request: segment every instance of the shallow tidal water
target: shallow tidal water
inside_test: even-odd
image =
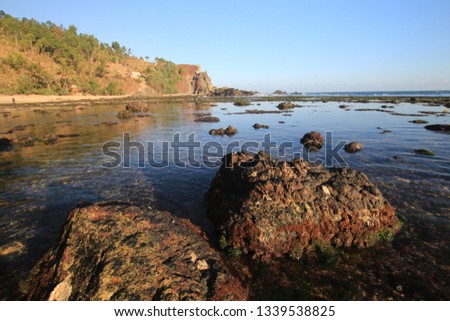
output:
[[[208,232],[215,243],[213,223],[208,218],[203,198],[219,166],[182,166],[173,162],[173,153],[169,154],[169,166],[157,168],[147,165],[140,167],[137,149],[132,150],[130,167],[105,168],[100,165],[108,159],[102,153],[102,145],[109,141],[122,141],[124,132],[130,133],[132,141],[155,142],[155,159],[160,161],[163,141],[171,143],[178,132],[182,142],[192,133],[202,146],[208,142],[217,142],[224,147],[231,142],[262,142],[267,134],[277,143],[292,142],[292,149],[288,150],[285,157],[304,152],[299,139],[306,133],[313,130],[332,133],[333,146],[340,140],[362,142],[365,147],[362,152],[352,155],[339,151],[346,164],[367,174],[405,221],[402,229],[393,239],[369,249],[352,249],[339,251],[318,262],[284,260],[268,263],[256,263],[247,258],[227,258],[251,289],[253,299],[279,300],[326,299],[344,300],[361,299],[420,299],[449,300],[450,260],[450,134],[427,131],[422,124],[408,122],[415,119],[427,120],[430,124],[449,124],[450,114],[441,114],[445,107],[405,103],[397,104],[387,112],[380,112],[381,103],[347,103],[349,110],[339,109],[340,102],[300,102],[303,107],[276,114],[245,114],[245,110],[277,111],[277,102],[262,102],[239,108],[231,103],[219,103],[215,105],[177,104],[152,104],[149,112],[128,120],[117,120],[116,114],[124,105],[112,105],[5,109],[0,112],[10,112],[0,117],[0,137],[13,138],[23,136],[43,137],[47,134],[74,136],[59,138],[53,146],[37,141],[32,147],[17,147],[10,151],[0,153],[0,247],[16,249],[0,257],[0,299],[20,299],[21,282],[38,259],[55,243],[69,211],[80,203],[107,200],[123,200],[167,210],[176,215],[188,218]],[[235,126],[239,132],[233,137],[209,136],[209,129]],[[202,112],[220,118],[220,123],[203,123],[193,121]],[[179,160],[205,161],[199,148],[190,157],[183,148]],[[427,148],[435,153],[435,157],[415,155],[413,150]],[[269,125],[269,129],[253,129],[253,123]],[[326,156],[323,150],[311,157],[322,159]],[[24,129],[6,133],[19,125],[28,125]],[[420,111],[435,112],[440,114],[425,114]]]

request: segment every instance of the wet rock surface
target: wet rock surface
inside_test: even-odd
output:
[[[39,300],[230,300],[242,300],[247,298],[247,293],[238,279],[231,274],[218,253],[210,247],[199,229],[187,220],[178,218],[168,213],[124,203],[99,203],[91,205],[79,207],[70,212],[57,245],[44,256],[34,268],[29,279],[28,299]]]
[[[250,106],[251,104],[251,102],[243,99],[236,101],[233,103],[233,105],[238,106]]]
[[[217,117],[205,116],[201,116],[197,118],[193,121],[198,122],[220,122],[220,119]]]
[[[129,110],[121,110],[123,111],[119,111],[116,116],[119,119],[129,119],[135,117],[135,113]]]
[[[292,109],[296,107],[300,107],[299,106],[294,104],[295,103],[289,102],[283,102],[279,104],[278,103],[277,108],[280,110],[285,110]]]
[[[321,133],[316,131],[311,131],[313,132],[307,133],[305,134],[300,141],[300,143],[304,145],[304,147],[310,151],[317,151],[321,149],[322,149],[324,143],[324,139]]]
[[[234,127],[230,125],[225,129],[223,128],[215,129],[211,129],[209,132],[210,135],[217,136],[222,136],[226,135],[229,136],[233,136],[237,133],[237,129]]]
[[[131,102],[126,105],[125,109],[132,112],[147,112],[149,109],[149,104],[143,101],[137,101],[135,102]]]
[[[450,125],[446,124],[434,124],[432,125],[428,125],[424,127],[428,130],[435,131],[442,131],[449,132],[450,130]]]
[[[264,259],[287,256],[297,259],[318,245],[326,247],[367,247],[376,243],[386,234],[393,235],[400,226],[393,207],[384,199],[379,189],[370,182],[365,174],[351,169],[326,169],[299,159],[288,162],[276,160],[262,152],[256,154],[235,153],[226,155],[219,171],[213,180],[206,197],[210,212],[222,232],[222,244],[230,249],[238,250]]]
[[[253,128],[258,129],[262,129],[260,128],[266,129],[270,128],[268,127],[270,126],[262,124],[256,123],[253,125]]]
[[[362,151],[364,147],[362,143],[358,142],[353,142],[349,143],[344,146],[344,150],[348,153],[352,153],[350,154],[356,153]],[[383,130],[382,134],[383,133],[388,133],[391,131]]]

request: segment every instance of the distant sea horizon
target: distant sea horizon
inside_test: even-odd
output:
[[[393,96],[402,97],[406,96],[429,97],[450,97],[450,90],[421,90],[417,91],[351,91],[329,92],[304,92],[303,95],[308,96],[361,96],[380,97]],[[297,93],[289,93],[285,95],[299,95],[298,91]]]

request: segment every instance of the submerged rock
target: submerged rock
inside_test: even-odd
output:
[[[233,153],[225,156],[221,167],[213,180],[206,197],[209,210],[222,233],[222,244],[229,249],[240,251],[262,258],[282,257],[288,255],[296,259],[300,258],[305,251],[310,251],[317,243],[338,247],[344,246],[367,247],[382,239],[380,235],[384,233],[395,233],[400,225],[393,208],[383,197],[380,191],[368,179],[366,175],[355,170],[344,168],[327,169],[321,166],[312,164],[298,158],[288,162],[277,160],[261,152],[257,154],[243,153]]]
[[[262,128],[267,129],[270,127],[267,125],[256,123],[253,125],[253,128],[258,129]]]
[[[428,149],[418,149],[413,152],[417,155],[434,156],[436,155],[430,150]]]
[[[247,292],[226,266],[218,253],[210,247],[198,228],[188,221],[174,216],[169,213],[118,202],[114,203],[101,203],[75,208],[69,215],[57,245],[44,256],[33,269],[30,278],[28,299],[37,300],[243,300],[247,298]]]
[[[410,123],[419,124],[427,124],[428,122],[428,121],[420,119],[416,119],[416,120],[409,121]]]
[[[132,111],[128,110],[121,110],[123,111],[119,111],[116,116],[119,119],[129,119],[135,117],[135,115]]]
[[[434,124],[432,125],[428,125],[424,127],[428,130],[435,131],[443,131],[447,132],[450,131],[450,125],[448,124]]]
[[[149,109],[149,104],[143,101],[136,101],[134,102],[130,102],[126,105],[125,109],[132,112],[147,112]]]
[[[241,99],[242,100],[235,101],[233,104],[233,105],[238,106],[247,106],[251,105],[251,102],[247,100]]]
[[[294,104],[295,103],[289,102],[283,102],[279,104],[278,103],[277,107],[279,110],[283,110],[292,109],[296,107],[300,107],[299,106]]]
[[[344,146],[344,150],[348,153],[356,153],[362,151],[364,147],[362,143],[356,142],[353,142],[349,143]],[[383,130],[383,133],[385,133],[385,130]],[[389,132],[391,131],[386,131]]]
[[[300,143],[304,145],[304,147],[310,151],[317,151],[321,149],[322,149],[324,143],[324,139],[321,133],[314,131],[305,134],[300,141]]]
[[[206,116],[202,116],[197,118],[193,121],[198,122],[220,122],[220,119],[218,117]]]

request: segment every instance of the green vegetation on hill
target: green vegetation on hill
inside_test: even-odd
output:
[[[116,95],[133,92],[139,88],[140,80],[131,78],[127,73],[131,71],[140,71],[148,85],[159,93],[178,93],[176,85],[181,78],[174,63],[157,58],[155,65],[131,56],[131,51],[115,41],[110,45],[101,42],[92,35],[83,34],[78,32],[75,26],[63,27],[50,22],[41,23],[33,19],[18,19],[1,12],[0,17],[0,80],[0,94],[52,94],[65,95],[74,91],[96,95]]]
[[[145,72],[145,78],[147,85],[153,88],[158,92],[164,94],[175,94],[179,92],[176,85],[182,78],[178,71],[177,65],[172,62],[168,61],[161,58],[156,58],[154,68],[148,67]]]

